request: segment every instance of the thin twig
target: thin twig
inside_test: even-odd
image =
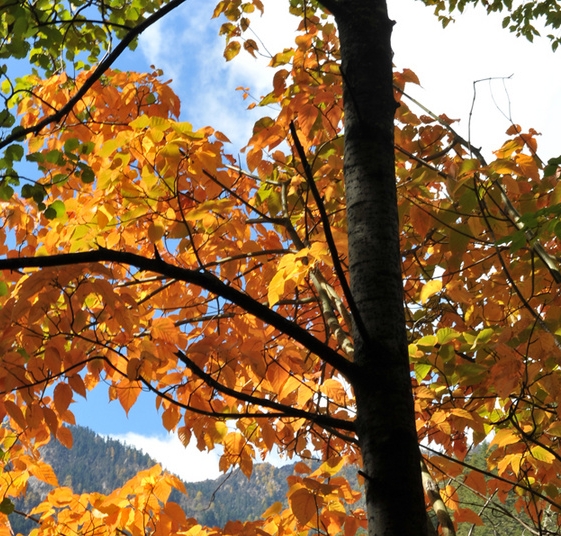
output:
[[[296,150],[300,158],[304,171],[304,175],[317,205],[324,230],[326,240],[332,259],[334,268],[341,285],[343,292],[348,304],[359,334],[367,345],[370,338],[352,294],[340,261],[326,210],[314,180],[313,174],[302,145],[300,141],[293,120],[290,124],[290,129]]]

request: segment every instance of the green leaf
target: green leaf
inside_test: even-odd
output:
[[[24,154],[24,150],[22,146],[14,144],[6,148],[5,153],[5,158],[9,159],[11,162],[16,161],[21,161]]]
[[[460,336],[460,333],[448,327],[438,329],[437,334],[438,343],[442,345],[456,339]]]
[[[14,189],[7,183],[3,181],[0,185],[0,200],[4,201],[8,201],[13,195],[14,193]]]
[[[46,209],[44,214],[47,219],[53,219],[57,218],[61,219],[66,216],[66,211],[65,206],[63,202],[59,200],[55,201]]]
[[[438,342],[438,340],[436,336],[432,335],[427,335],[416,341],[415,342],[416,345],[426,347],[434,347]]]
[[[37,153],[33,153],[26,155],[26,160],[30,162],[34,162],[41,163],[45,161],[45,157],[43,153],[35,152]]]
[[[6,515],[13,513],[15,506],[13,502],[8,498],[4,498],[0,503],[0,512]]]
[[[472,346],[472,350],[477,345],[481,345],[485,344],[490,340],[494,333],[494,330],[491,328],[485,328],[479,332]]]
[[[12,129],[11,135],[14,136],[15,140],[18,141],[24,141],[25,137],[24,132],[24,128],[20,126],[17,126]]]
[[[60,165],[64,164],[65,160],[64,161],[64,156],[62,152],[58,150],[52,150],[47,152],[46,157],[46,161],[53,164]]]
[[[414,370],[417,381],[419,382],[423,381],[426,377],[431,371],[432,369],[432,365],[425,363],[418,363],[414,365]]]
[[[64,144],[64,151],[67,152],[72,152],[76,150],[81,144],[80,140],[76,138],[71,138],[67,140],[66,140]]]
[[[13,125],[15,121],[15,117],[10,113],[8,109],[3,109],[5,110],[0,111],[0,127],[7,128],[13,126]]]
[[[92,183],[95,181],[95,175],[93,171],[90,167],[83,164],[82,165],[82,170],[80,174],[80,179],[81,177],[82,182],[87,184]]]

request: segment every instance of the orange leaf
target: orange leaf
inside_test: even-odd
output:
[[[483,475],[476,471],[471,471],[464,480],[464,484],[474,491],[480,494],[485,495],[487,491],[487,484],[485,479]]]
[[[345,520],[344,531],[344,536],[354,536],[357,532],[360,525],[360,522],[356,517],[352,516],[347,516]]]
[[[131,358],[127,364],[127,376],[129,380],[133,381],[138,380],[139,376],[139,371],[141,363],[140,359],[136,358]]]
[[[311,473],[311,470],[309,466],[303,462],[297,462],[294,467],[294,472],[301,473]]]
[[[47,497],[48,502],[54,506],[59,507],[63,507],[68,505],[75,500],[75,496],[71,489],[67,487],[62,487],[54,490],[49,493]]]
[[[72,388],[68,384],[64,383],[58,383],[54,390],[54,401],[55,407],[57,412],[62,415],[67,410],[69,406],[72,401],[73,393]]]
[[[70,429],[64,426],[60,426],[57,430],[56,435],[58,441],[64,446],[69,449],[71,449],[73,445],[73,438],[72,433]]]
[[[171,405],[163,412],[162,417],[162,422],[167,431],[173,430],[177,425],[181,417],[181,413],[179,407],[173,404],[169,404]]]
[[[166,317],[162,317],[153,319],[152,323],[151,334],[154,339],[158,339],[174,344],[178,343],[178,336],[179,338],[178,330],[171,319]]]
[[[317,515],[318,510],[323,504],[323,498],[316,495],[306,488],[300,488],[289,495],[289,501],[291,508],[299,523],[304,526],[314,517]]]
[[[179,524],[187,523],[186,516],[184,511],[177,503],[169,501],[165,504],[164,509],[165,513],[175,522]]]
[[[298,112],[298,124],[305,136],[309,136],[309,135],[318,116],[318,110],[313,104],[309,104],[302,107]]]
[[[21,429],[25,429],[27,427],[27,423],[22,411],[15,403],[10,400],[4,400],[3,402],[5,410],[8,414],[13,420]]]
[[[117,392],[117,396],[123,408],[127,414],[138,398],[141,391],[140,385],[137,381],[122,380],[116,387]]]
[[[68,377],[68,382],[73,391],[85,398],[86,398],[87,393],[85,384],[82,378],[79,374],[75,374],[72,376]]]
[[[454,514],[454,519],[457,523],[464,522],[479,526],[485,525],[480,516],[472,510],[467,508],[458,508]]]

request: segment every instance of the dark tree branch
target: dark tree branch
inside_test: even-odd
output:
[[[35,257],[25,257],[0,259],[0,270],[18,270],[24,268],[41,268],[73,265],[83,263],[112,262],[133,266],[142,271],[149,271],[173,279],[196,285],[240,307],[245,311],[289,336],[336,369],[352,383],[357,376],[357,367],[337,352],[313,336],[306,330],[239,290],[227,285],[210,272],[193,270],[179,267],[168,263],[160,259],[144,257],[135,253],[116,251],[103,248],[94,251]]]
[[[180,361],[207,384],[223,394],[254,405],[269,408],[280,412],[289,417],[303,418],[326,428],[332,428],[345,430],[351,432],[355,431],[354,423],[328,416],[291,407],[284,404],[251,395],[237,391],[222,384],[195,364],[184,352],[178,350],[176,354]]]
[[[4,395],[11,392],[19,391],[33,388],[42,385],[47,385],[53,381],[67,375],[72,371],[83,367],[90,362],[96,360],[108,360],[103,356],[95,355],[87,358],[75,364],[70,366],[62,371],[51,375],[47,377],[32,381],[28,383],[23,383],[23,379],[21,385],[15,386],[8,390],[0,391],[0,395]],[[3,363],[3,367],[5,367],[11,363]],[[24,368],[23,372],[26,372]]]
[[[118,44],[98,65],[93,71],[86,81],[66,104],[56,112],[48,116],[35,125],[17,130],[0,141],[0,149],[1,149],[29,134],[33,134],[37,135],[43,128],[52,123],[61,121],[67,115],[71,112],[74,107],[93,85],[111,66],[120,56],[135,38],[152,25],[173,10],[186,1],[184,0],[171,0],[170,2],[132,29],[129,32]]]

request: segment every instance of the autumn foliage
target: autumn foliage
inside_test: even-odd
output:
[[[57,486],[30,515],[38,521],[33,536],[52,534],[290,534],[311,530],[350,536],[367,523],[365,513],[355,505],[361,494],[337,473],[344,464],[361,464],[354,424],[353,347],[348,297],[340,275],[347,272],[345,203],[344,199],[342,82],[336,25],[319,11],[293,9],[303,19],[293,48],[272,56],[272,89],[257,106],[277,105],[279,114],[257,120],[241,161],[228,153],[228,135],[208,127],[196,129],[180,116],[180,101],[160,73],[123,72],[108,68],[81,94],[93,71],[32,73],[16,86],[3,83],[4,96],[20,127],[3,137],[0,315],[1,504],[3,533],[8,534],[12,500],[24,493],[30,476],[58,486],[53,470],[40,459],[38,448],[55,439],[71,449],[72,402],[104,382],[110,396],[128,413],[142,390],[154,392],[164,428],[204,451],[222,445],[221,471],[237,466],[249,477],[255,460],[279,449],[299,462],[289,482],[288,507],[273,504],[260,521],[228,524],[224,529],[202,527],[167,500],[171,489],[183,486],[156,466],[109,495],[76,493]],[[538,156],[536,132],[513,124],[490,163],[455,132],[455,121],[424,109],[407,95],[407,85],[419,82],[408,69],[395,73],[396,122],[395,141],[404,284],[418,435],[431,479],[441,484],[441,497],[456,523],[481,524],[484,509],[516,492],[516,509],[543,531],[557,532],[560,487],[561,309],[558,266],[561,204],[556,162],[545,165]],[[263,6],[256,0],[241,11],[240,2],[220,2],[215,15],[225,16],[226,57],[258,49],[256,41],[244,40],[247,13]],[[464,466],[466,453],[487,439],[490,444],[486,471]],[[469,487],[480,499],[477,505],[462,505],[456,490]],[[33,178],[16,171],[23,158],[35,166]],[[314,471],[306,462],[313,457],[324,462]]]

